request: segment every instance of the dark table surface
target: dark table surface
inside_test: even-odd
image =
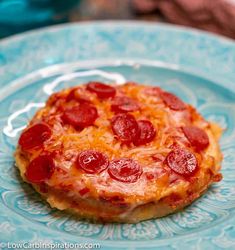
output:
[[[233,10],[235,14],[235,7],[230,11],[231,18],[227,18],[226,14],[230,9],[220,10],[218,5],[216,14],[219,14],[218,19],[211,19],[209,23],[198,22],[193,19],[207,18],[205,20],[209,20],[211,15],[214,14],[212,9],[205,5],[199,14],[195,11],[193,18],[188,11],[186,11],[189,6],[193,8],[191,3],[196,3],[197,0],[188,0],[187,6],[183,5],[171,9],[171,13],[167,13],[159,7],[164,0],[79,0],[70,0],[70,1],[78,4],[68,11],[63,9],[61,13],[56,14],[47,22],[41,25],[19,29],[15,31],[13,26],[13,31],[7,28],[5,30],[1,29],[1,22],[0,25],[0,38],[1,38],[27,30],[63,22],[95,21],[96,20],[139,20],[161,22],[169,23],[170,21],[174,23],[192,26],[228,36],[235,39],[235,28],[231,19],[232,18],[235,23],[235,15],[232,15]],[[183,0],[174,0],[177,4]],[[176,11],[180,11],[176,9],[181,7],[181,12]],[[173,4],[173,0],[168,3]],[[182,8],[186,12],[182,13]],[[219,2],[224,0],[215,0]],[[56,2],[52,3],[57,6]],[[54,2],[58,0],[50,0]],[[184,14],[186,18],[182,18]],[[221,23],[217,23],[217,21],[221,21]],[[146,12],[146,5],[148,10]],[[180,14],[179,18],[176,17]],[[223,3],[226,4],[225,0]],[[148,7],[152,5],[152,7]]]
[[[159,11],[153,11],[152,13],[144,14],[139,13],[134,7],[131,0],[82,0],[80,4],[77,8],[73,9],[69,15],[69,21],[74,22],[72,21],[95,20],[113,19],[116,20],[128,19],[132,20],[134,19],[141,20],[146,20],[159,21],[161,22],[166,21]]]

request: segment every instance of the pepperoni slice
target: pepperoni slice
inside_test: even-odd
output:
[[[128,97],[124,96],[120,97],[120,96],[114,99],[111,106],[111,110],[116,113],[123,112],[132,112],[138,110],[140,108],[138,103],[134,100]]]
[[[108,171],[109,174],[112,178],[121,182],[132,183],[136,182],[140,177],[142,173],[143,172],[141,167],[138,163],[131,159],[127,158],[120,158],[122,159],[118,159],[111,161],[109,166]]]
[[[136,120],[133,115],[129,114],[122,113],[114,116],[111,121],[111,124],[113,132],[117,137],[119,140],[125,143],[130,143],[136,141],[139,136],[140,133],[137,121]]]
[[[19,144],[23,150],[28,150],[42,146],[44,142],[50,138],[52,134],[52,132],[49,126],[45,123],[38,123],[30,127],[22,133],[19,139]]]
[[[76,163],[76,167],[80,169],[82,169],[87,173],[94,174],[99,173],[105,170],[108,166],[109,162],[106,156],[103,154],[97,151],[93,150],[84,150],[86,151],[82,151],[78,156]]]
[[[146,120],[139,120],[138,123],[139,128],[140,132],[140,136],[138,138],[134,143],[136,146],[143,145],[144,145],[150,142],[154,139],[156,135],[156,131],[153,125],[150,121]]]
[[[209,145],[209,139],[207,134],[201,129],[195,126],[185,126],[187,127],[183,127],[182,129],[186,137],[189,141],[192,146],[196,148],[197,151],[203,150],[207,148]]]
[[[76,127],[80,127],[84,128],[93,125],[98,116],[98,114],[97,110],[94,106],[87,104],[80,104],[79,106],[75,106],[71,108],[67,108],[64,112],[63,117],[64,122],[72,125]]]
[[[186,109],[186,106],[184,102],[179,98],[173,94],[168,92],[162,92],[161,95],[161,97],[164,102],[170,109],[175,110],[177,111]]]
[[[187,150],[179,148],[175,149],[168,154],[166,158],[166,164],[176,173],[183,176],[187,177],[191,176],[197,171],[198,167],[197,159],[196,158],[194,154]]]
[[[40,155],[32,161],[30,163],[26,170],[25,177],[26,175],[27,180],[33,183],[39,183],[43,182],[51,177],[55,169],[55,165],[52,157],[48,155]]]
[[[116,89],[108,85],[104,84],[100,82],[89,82],[87,85],[87,90],[91,91],[89,92],[95,92],[98,97],[99,98],[103,99],[110,98],[114,97],[116,93]]]

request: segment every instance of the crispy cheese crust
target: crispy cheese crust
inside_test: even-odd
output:
[[[218,181],[223,177],[219,173],[222,157],[218,142],[221,134],[221,128],[217,125],[206,121],[192,106],[187,104],[183,110],[174,110],[168,107],[159,94],[163,90],[159,88],[132,83],[128,83],[118,86],[111,85],[116,91],[116,96],[126,96],[136,101],[140,108],[130,112],[137,120],[148,119],[156,129],[157,133],[154,139],[146,144],[137,146],[132,143],[123,143],[113,133],[110,122],[115,113],[111,108],[112,98],[100,99],[97,94],[87,90],[85,85],[63,90],[51,96],[44,107],[37,112],[26,129],[39,122],[44,122],[51,128],[52,134],[51,138],[45,141],[41,147],[25,150],[19,145],[15,153],[16,164],[24,181],[31,183],[36,190],[44,197],[51,206],[63,210],[68,210],[83,218],[89,218],[96,221],[134,223],[144,220],[165,216],[190,204],[196,199],[214,182]],[[110,176],[107,170],[94,174],[88,173],[76,166],[76,160],[80,152],[91,149],[104,153],[110,161],[119,158],[129,158],[135,160],[142,167],[142,175],[134,182],[129,183],[116,180]],[[98,116],[94,123],[81,129],[64,122],[62,118],[64,110],[78,104],[84,96],[98,109]],[[175,145],[188,150],[197,158],[198,170],[190,176],[185,176],[175,172],[167,166],[166,161],[167,156]],[[32,183],[26,176],[26,171],[31,161],[44,152],[52,154],[56,167],[51,177],[41,183]],[[205,149],[198,151],[190,144],[188,139],[182,131],[182,126],[196,126],[205,132],[209,139],[209,144]],[[76,90],[74,98],[67,97]]]

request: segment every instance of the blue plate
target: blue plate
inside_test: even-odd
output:
[[[0,240],[2,248],[7,248],[7,244],[31,244],[32,249],[55,244],[61,249],[68,243],[72,247],[81,244],[95,244],[91,246],[109,250],[126,249],[132,250],[137,249],[149,250],[154,249],[235,249],[235,109],[235,44],[230,40],[193,30],[173,26],[136,22],[101,22],[58,26],[22,34],[2,41],[0,45],[0,123],[1,129],[0,146]],[[52,92],[63,88],[88,81],[93,79],[109,82],[113,81],[120,83],[129,80],[160,86],[179,95],[183,100],[196,106],[207,119],[218,122],[225,130],[221,142],[224,158],[222,169],[224,180],[210,188],[204,196],[182,211],[160,219],[146,221],[136,224],[93,224],[86,221],[79,221],[69,215],[50,208],[30,186],[22,182],[14,163],[13,155],[19,134],[38,107],[42,106],[44,102]]]

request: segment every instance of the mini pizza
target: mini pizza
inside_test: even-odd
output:
[[[15,154],[16,163],[24,180],[32,185],[47,201],[51,206],[63,210],[67,210],[76,214],[81,218],[87,218],[104,222],[123,222],[134,223],[148,219],[165,216],[190,204],[202,194],[213,183],[221,180],[223,176],[219,173],[222,157],[218,142],[221,132],[220,126],[207,121],[190,105],[185,103],[177,96],[158,87],[147,86],[129,82],[123,85],[109,85],[99,82],[90,82],[83,85],[63,90],[50,96],[44,107],[37,112],[25,130],[21,134]]]

